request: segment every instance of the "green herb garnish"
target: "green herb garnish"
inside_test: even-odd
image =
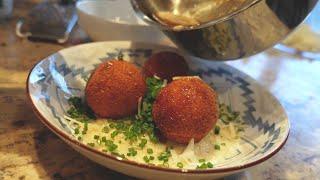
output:
[[[183,169],[183,163],[182,162],[178,162],[177,165],[177,167],[181,169],[182,167]]]
[[[149,154],[153,154],[153,149],[149,148],[147,150],[148,155]]]
[[[220,150],[220,145],[216,144],[215,143],[214,147],[216,150]]]
[[[94,135],[94,139],[97,140],[101,137],[97,135]]]
[[[213,164],[211,162],[207,162],[207,167],[209,168],[213,168]]]
[[[101,142],[106,143],[107,140],[105,136],[101,138]]]
[[[221,119],[221,121],[225,124],[229,124],[231,122],[238,122],[239,117],[240,113],[232,110],[231,107],[222,103],[223,104],[219,104],[219,119]]]
[[[141,141],[139,145],[140,148],[144,148],[147,143],[147,139],[141,139]]]
[[[207,163],[202,163],[202,164],[197,166],[197,169],[207,169],[208,167]]]
[[[143,159],[146,163],[148,163],[153,160],[154,160],[154,156],[151,156],[147,157],[149,156],[144,156]]]
[[[150,160],[149,160],[148,156],[144,156],[143,159],[146,163],[149,163]]]
[[[84,123],[84,126],[82,132],[83,135],[87,133],[88,127],[88,121],[85,120],[83,123]]]
[[[68,99],[68,103],[69,103],[71,107],[70,108],[67,112],[68,115],[72,118],[77,120],[81,122],[93,119],[95,119],[95,117],[93,111],[83,102],[81,98],[77,97],[72,97]]]
[[[112,139],[119,134],[119,131],[116,130],[111,133],[111,137]]]
[[[104,128],[103,126],[102,132],[105,133],[109,133],[109,129],[106,125]]]
[[[114,129],[116,125],[114,124],[116,123],[110,123],[109,126],[111,129]]]
[[[213,164],[210,162],[206,162],[205,159],[200,159],[199,162],[200,163],[202,164],[198,165],[197,164],[197,169],[202,169],[213,168]]]
[[[220,132],[220,127],[219,126],[215,126],[214,132],[217,136]]]
[[[110,140],[105,140],[104,142],[108,151],[112,152],[114,151],[119,147],[115,144],[114,143],[114,142]]]
[[[137,141],[142,135],[147,134],[152,142],[157,142],[158,140],[157,136],[156,135],[156,127],[153,121],[152,116],[152,106],[155,99],[161,88],[164,87],[164,81],[161,80],[156,78],[147,78],[146,80],[147,88],[147,92],[141,103],[141,107],[137,107],[139,108],[139,112],[133,121],[132,125],[127,128],[126,127],[124,133],[126,141],[127,140],[133,141]]]
[[[158,160],[165,162],[163,163],[168,162],[169,158],[170,156],[171,158],[171,153],[169,148],[165,148],[167,149],[158,156]]]
[[[130,147],[132,148],[128,148],[128,151],[127,156],[136,156],[137,154],[137,152],[134,148]]]
[[[79,128],[75,128],[74,130],[74,134],[78,135],[80,132]]]

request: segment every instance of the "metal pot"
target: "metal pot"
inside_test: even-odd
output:
[[[131,0],[132,5],[137,15],[150,24],[158,27],[178,46],[194,56],[210,60],[219,61],[224,61],[242,58],[256,54],[265,50],[273,46],[281,41],[303,21],[314,7],[318,0],[219,0],[229,2],[214,11],[210,10],[206,17],[211,17],[196,25],[192,24],[178,28],[161,23],[155,14],[162,12],[171,12],[175,14],[185,11],[185,9],[197,7],[198,3],[212,3],[212,0]],[[237,1],[242,2],[241,8],[233,8],[232,6]],[[216,15],[210,16],[210,13]]]

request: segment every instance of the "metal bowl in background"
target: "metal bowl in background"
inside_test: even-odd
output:
[[[114,40],[121,41],[128,40],[135,41],[152,42],[156,43],[161,42],[165,42],[169,41],[166,37],[160,30],[153,26],[149,25],[136,16],[134,11],[131,6],[129,0],[82,0],[77,2],[76,6],[79,19],[78,21],[80,26],[86,31],[92,40],[97,41],[107,41]]]
[[[151,0],[145,1],[135,0],[131,0],[134,9],[138,16],[148,23],[156,26],[162,30],[176,45],[194,56],[209,60],[222,61],[242,58],[256,54],[265,50],[273,46],[281,41],[297,27],[307,16],[319,0],[224,0],[219,1],[227,3],[222,5],[215,9],[208,8],[215,0]],[[165,24],[159,20],[158,13],[167,12],[173,14],[173,19],[178,19],[182,16],[182,23],[187,23],[179,27]],[[206,16],[202,16],[203,18],[195,22],[186,20],[182,13],[191,8],[194,8],[193,12],[199,12],[200,10],[207,9]],[[233,7],[232,4],[239,1],[243,3],[238,7]],[[220,12],[214,16],[210,16],[210,13],[215,13]],[[198,7],[203,9],[196,9]]]
[[[277,49],[296,56],[302,58],[306,58],[312,60],[320,60],[320,8],[320,4],[319,2],[310,14],[303,23],[280,44],[274,47]]]

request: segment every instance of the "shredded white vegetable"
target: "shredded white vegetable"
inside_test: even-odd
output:
[[[137,114],[139,118],[141,115],[141,107],[142,97],[140,97],[138,101],[138,114]]]
[[[176,76],[171,79],[175,80],[187,78],[188,79],[195,78],[202,79],[198,76]]]

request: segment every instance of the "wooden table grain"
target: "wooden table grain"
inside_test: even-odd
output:
[[[0,179],[129,179],[133,178],[117,173],[88,160],[72,149],[44,126],[40,122],[33,113],[26,97],[25,84],[28,72],[36,62],[59,50],[87,40],[85,33],[78,28],[73,32],[70,42],[64,45],[36,42],[31,42],[25,39],[20,39],[15,36],[14,29],[18,17],[24,16],[31,7],[41,0],[20,0],[15,2],[14,16],[9,20],[0,23]],[[320,175],[320,110],[320,60],[308,60],[286,54],[274,49],[247,59],[227,63],[252,76],[275,95],[284,107],[289,117],[291,124],[291,132],[288,142],[280,152],[269,160],[242,173],[224,178],[227,179],[319,179]]]

